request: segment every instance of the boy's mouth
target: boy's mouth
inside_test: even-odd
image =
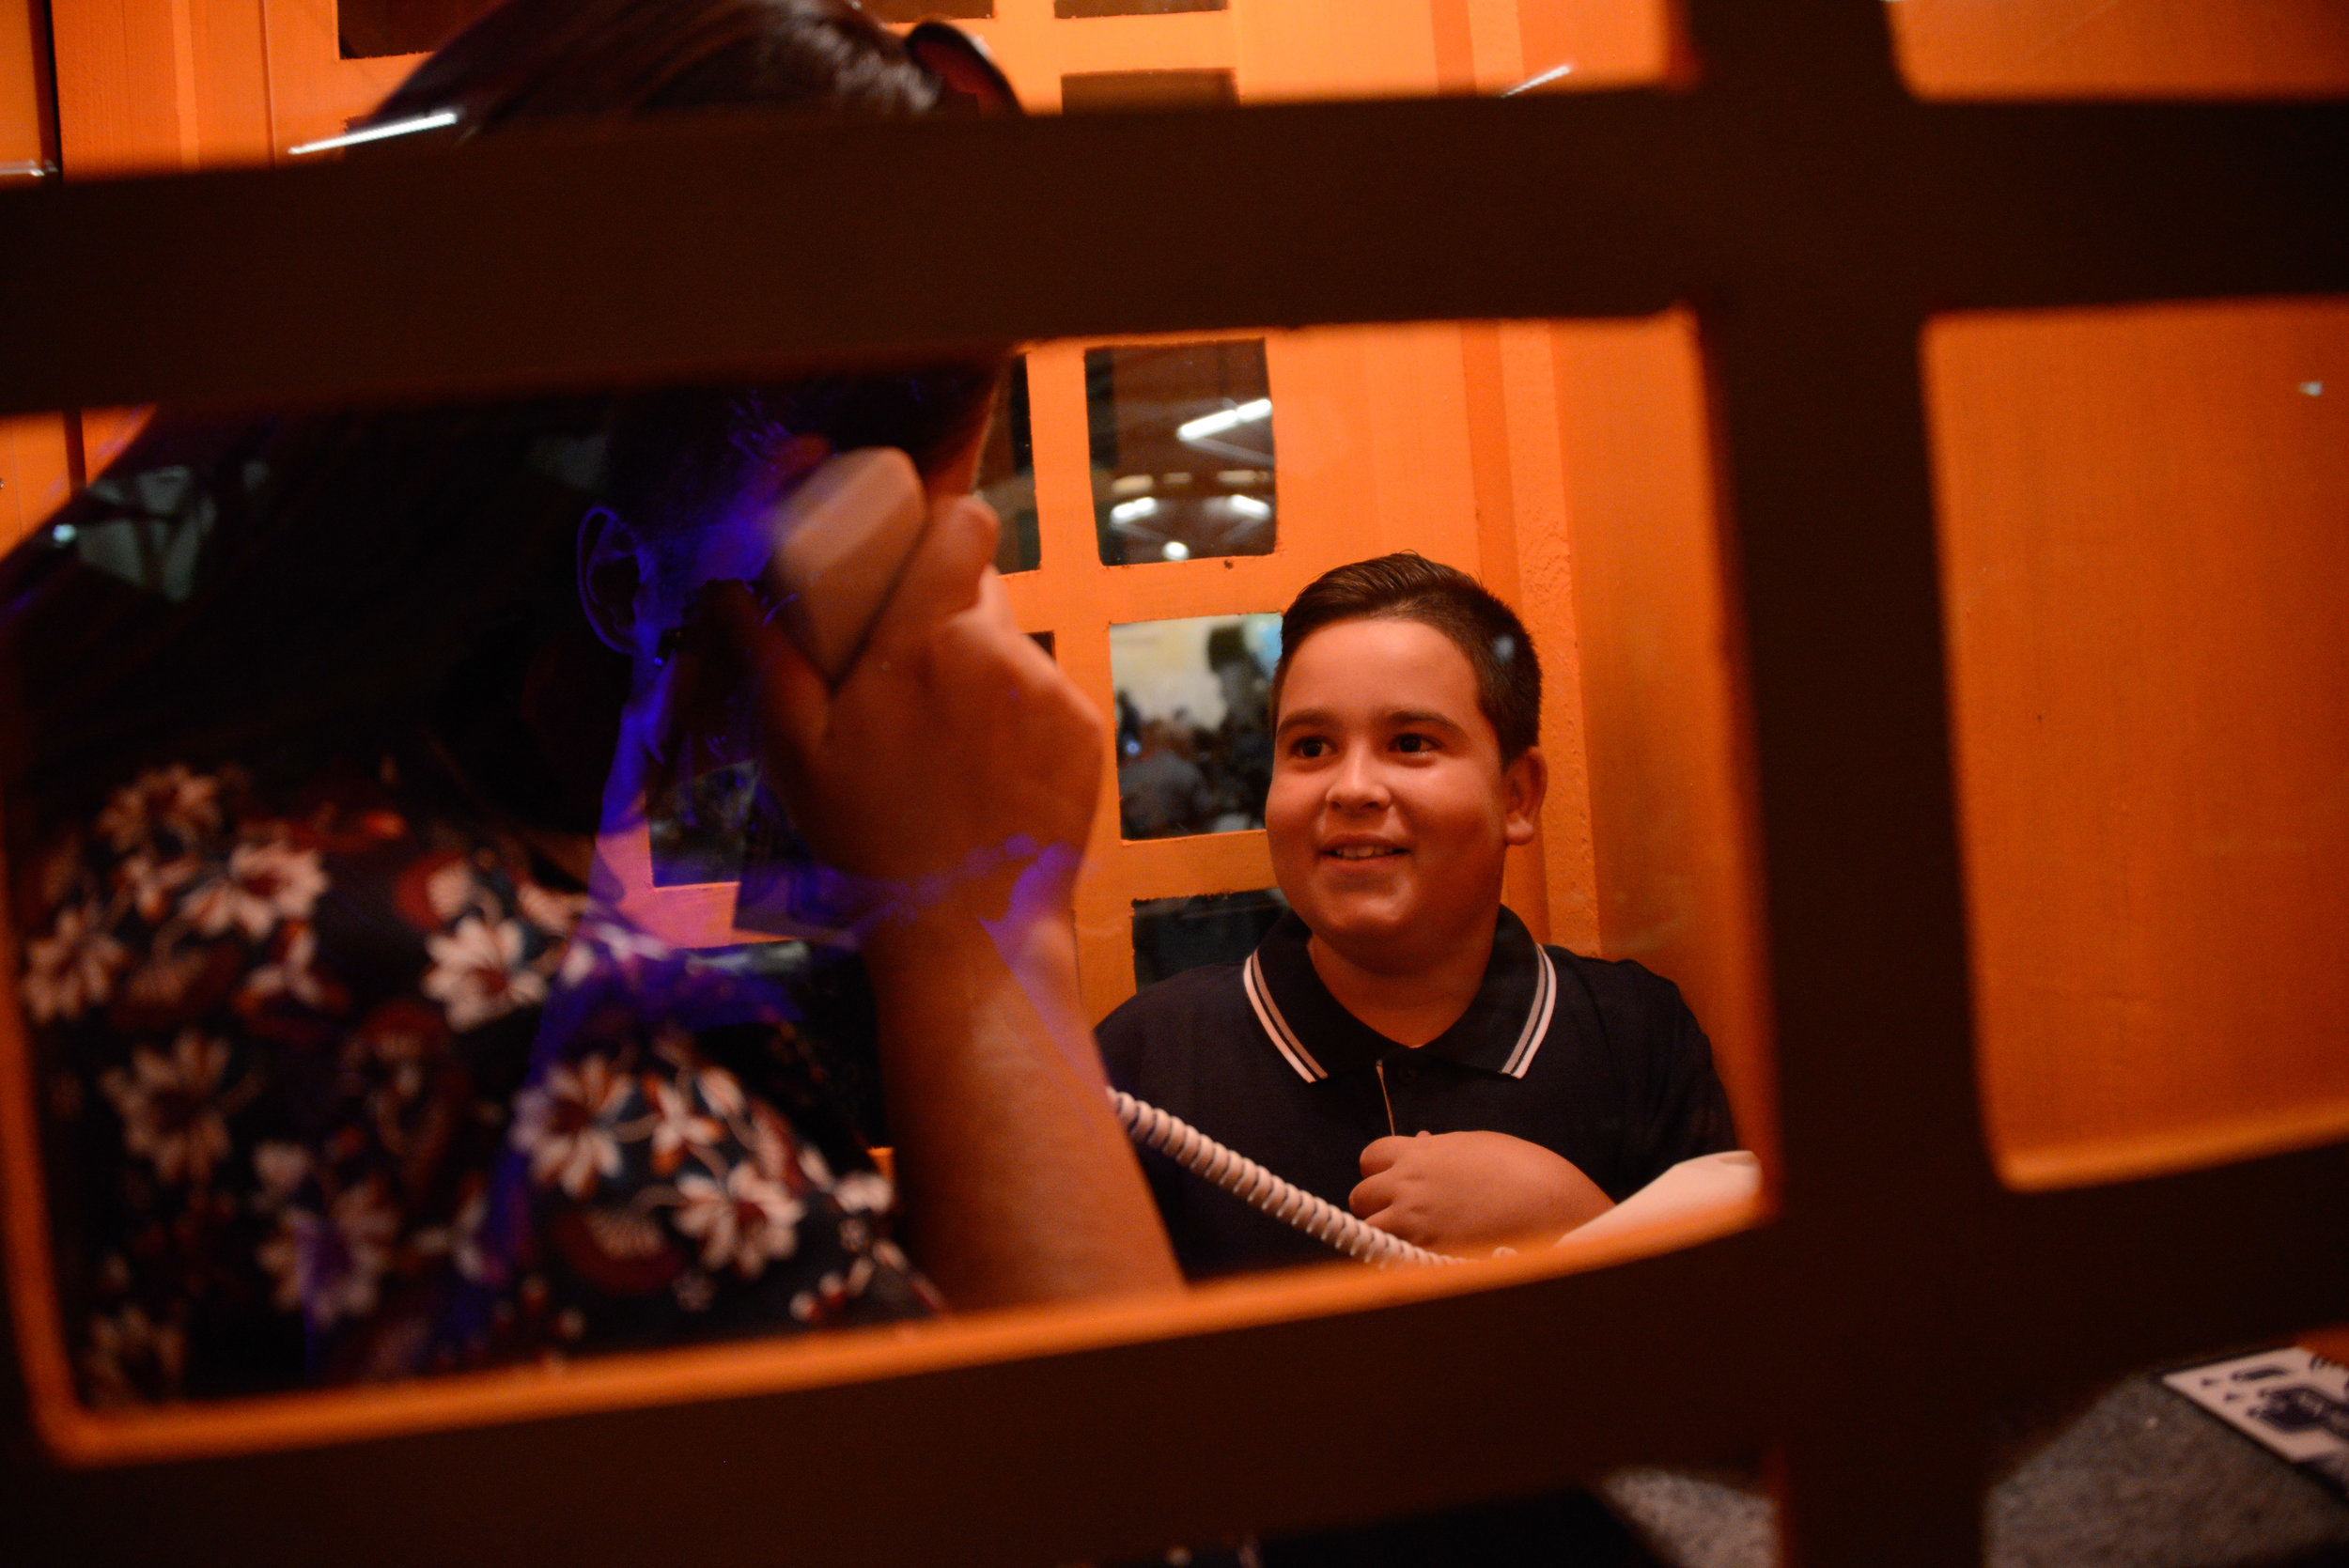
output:
[[[1406,852],[1401,846],[1363,844],[1338,845],[1323,851],[1332,858],[1349,861],[1359,861],[1400,855]]]

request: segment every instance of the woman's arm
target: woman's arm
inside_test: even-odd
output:
[[[721,601],[755,673],[767,755],[808,842],[835,868],[874,882],[890,908],[866,940],[906,1231],[915,1259],[957,1306],[991,1306],[1175,1285],[1179,1279],[1132,1149],[1106,1105],[1101,1069],[1077,997],[1071,906],[1074,875],[1097,801],[1104,738],[1098,714],[1017,625],[990,568],[997,523],[985,505],[967,498],[941,503],[861,658],[834,692],[743,592]]]

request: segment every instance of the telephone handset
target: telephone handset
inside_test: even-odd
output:
[[[766,580],[793,640],[832,686],[837,687],[854,662],[922,535],[929,507],[920,474],[908,455],[894,448],[869,447],[832,456],[770,510],[764,520],[772,546]]]
[[[764,520],[772,547],[766,578],[793,641],[835,688],[852,666],[920,538],[929,507],[919,474],[907,454],[891,448],[863,448],[833,456],[776,505]],[[1378,1264],[1455,1262],[1383,1232],[1283,1180],[1163,1111],[1112,1089],[1112,1106],[1130,1135],[1267,1213],[1361,1261]]]

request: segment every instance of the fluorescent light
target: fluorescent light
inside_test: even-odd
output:
[[[1161,552],[1164,559],[1171,562],[1178,562],[1188,559],[1190,553],[1189,548],[1179,539],[1169,539],[1164,543]]]
[[[1121,496],[1128,496],[1146,493],[1152,489],[1155,481],[1151,474],[1121,474],[1112,479],[1111,488],[1113,494]]]
[[[1227,508],[1255,521],[1265,521],[1273,516],[1273,506],[1252,496],[1236,494],[1223,497]]]
[[[1159,508],[1159,503],[1153,498],[1145,496],[1117,504],[1111,508],[1111,518],[1115,522],[1129,522],[1153,515]]]
[[[1176,429],[1177,438],[1186,442],[1191,442],[1223,433],[1244,424],[1269,418],[1272,407],[1269,397],[1256,399],[1237,407],[1216,411],[1184,423]]]
[[[288,147],[288,155],[304,155],[453,126],[458,123],[460,115],[454,109],[443,110],[368,127],[341,135]]]
[[[1527,79],[1502,91],[1499,96],[1513,96],[1528,91],[1562,78],[1571,73],[1575,68],[1572,62],[1559,65]]]
[[[1222,484],[1233,487],[1260,485],[1272,476],[1267,471],[1253,468],[1222,470],[1217,476]]]

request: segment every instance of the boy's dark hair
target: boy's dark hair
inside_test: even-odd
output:
[[[1276,725],[1282,692],[1295,653],[1315,631],[1342,621],[1377,618],[1414,620],[1440,631],[1463,652],[1476,676],[1480,708],[1496,732],[1504,768],[1539,742],[1542,677],[1532,642],[1516,613],[1468,573],[1408,551],[1344,565],[1328,572],[1304,588],[1283,614],[1281,657],[1272,680],[1270,706]]]

